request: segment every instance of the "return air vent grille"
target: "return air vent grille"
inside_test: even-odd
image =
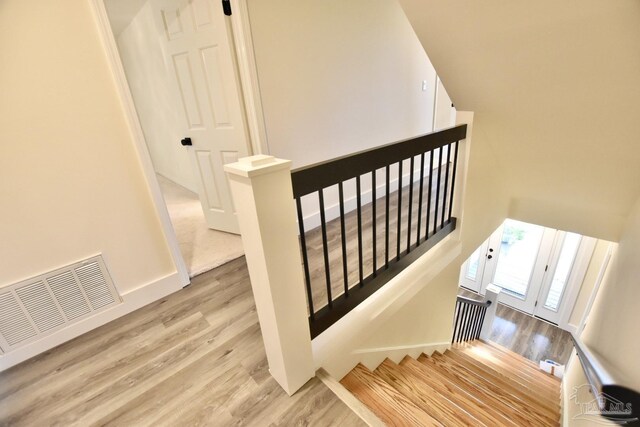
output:
[[[115,289],[101,256],[97,256],[28,280],[0,289],[0,351],[6,352],[55,332],[67,325],[72,324],[120,302],[120,298]]]

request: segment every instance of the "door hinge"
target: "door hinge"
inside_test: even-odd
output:
[[[537,307],[538,303],[538,301],[536,301],[534,305],[534,307]]]
[[[547,272],[548,268],[548,264],[547,266],[546,264],[545,269],[544,271]]]
[[[232,14],[232,12],[230,0],[222,0],[222,5],[224,14],[227,16],[231,16]]]

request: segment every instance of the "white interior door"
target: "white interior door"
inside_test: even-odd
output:
[[[224,164],[234,162],[240,157],[250,155],[250,147],[237,72],[232,47],[232,40],[220,2],[208,0],[152,0],[161,45],[166,65],[174,85],[176,107],[184,112],[184,144],[189,151],[199,188],[199,196],[209,228],[235,233],[240,233],[229,188],[223,168]]]

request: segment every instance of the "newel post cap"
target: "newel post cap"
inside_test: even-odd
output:
[[[236,162],[224,165],[225,172],[230,175],[236,175],[249,178],[285,169],[290,169],[292,161],[277,158],[269,155],[255,155],[247,157],[241,158]]]

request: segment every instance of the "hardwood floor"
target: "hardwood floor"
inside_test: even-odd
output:
[[[195,278],[189,287],[47,352],[0,374],[0,426],[93,425],[136,426],[254,425],[258,426],[281,425],[365,425],[362,421],[315,377],[290,399],[269,374],[245,262],[243,257]]]
[[[556,427],[560,425],[560,380],[540,371],[535,363],[496,344],[476,341],[454,345],[443,353],[435,352],[429,356],[424,354],[415,359],[407,355],[398,365],[388,358],[373,371],[359,364],[341,380],[342,384],[375,414],[389,426],[503,426],[516,427],[527,426],[536,427],[541,426]]]
[[[551,359],[563,364],[567,364],[573,347],[569,333],[551,324],[499,303],[491,335],[490,340],[537,363],[541,360]],[[478,294],[459,287],[459,295],[478,299]]]

